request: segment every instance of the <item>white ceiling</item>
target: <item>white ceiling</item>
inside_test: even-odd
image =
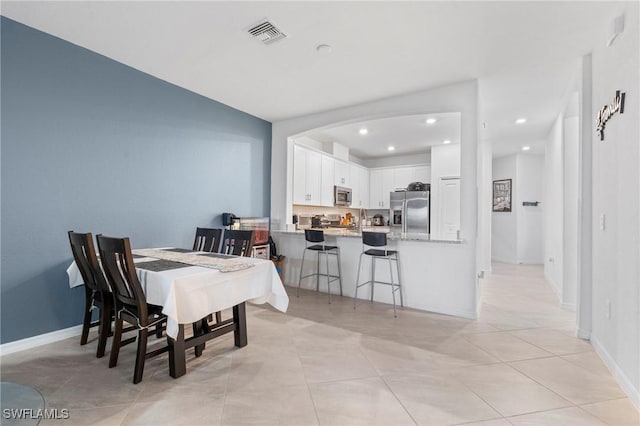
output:
[[[18,2],[2,1],[2,14],[190,90],[270,121],[274,121],[387,97],[468,79],[480,79],[480,115],[486,126],[481,137],[491,140],[497,153],[519,150],[522,144],[538,144],[546,136],[578,71],[580,57],[589,52],[596,43],[602,43],[617,2],[523,2],[390,2],[206,2],[134,2]],[[267,47],[249,36],[245,30],[263,17],[268,17],[290,37]],[[315,51],[318,44],[331,44],[333,53],[322,55]],[[530,119],[525,125],[514,127],[513,120],[521,115]]]
[[[426,114],[392,117],[360,122],[308,132],[304,135],[321,143],[332,142],[338,142],[350,148],[350,153],[359,158],[365,159],[427,152],[430,146],[442,144],[444,140],[449,140],[451,144],[460,143],[460,128],[461,120],[460,113],[441,113],[439,114]],[[435,118],[437,123],[429,124],[425,123],[427,118]],[[365,136],[358,133],[361,128],[366,128],[368,132]],[[388,146],[394,146],[395,150],[390,152]]]

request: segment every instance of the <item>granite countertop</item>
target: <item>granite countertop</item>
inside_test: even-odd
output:
[[[464,243],[464,240],[451,240],[431,239],[429,234],[419,233],[390,233],[388,227],[365,227],[363,231],[380,232],[384,232],[388,234],[388,240],[415,241],[421,241],[435,243],[456,244],[460,244]],[[318,228],[318,230],[323,230],[326,236],[332,236],[360,238],[362,235],[360,231],[353,229],[336,228],[332,229],[330,228]],[[295,234],[304,235],[304,229],[290,231],[286,230],[272,230],[273,233],[290,234]]]

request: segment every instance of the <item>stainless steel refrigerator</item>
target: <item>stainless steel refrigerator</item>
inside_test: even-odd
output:
[[[390,193],[390,231],[396,233],[414,233],[429,234],[430,211],[429,200],[430,191],[397,191]]]

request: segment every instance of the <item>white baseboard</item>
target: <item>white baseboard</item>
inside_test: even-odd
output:
[[[627,376],[618,365],[613,358],[595,336],[591,336],[591,342],[596,352],[601,358],[606,366],[610,371],[628,397],[637,409],[640,410],[640,391],[634,387],[634,386]]]
[[[591,338],[591,332],[589,331],[578,328],[577,329],[577,337],[582,338],[580,339],[590,340]]]
[[[561,289],[550,277],[545,274],[545,280],[552,289],[556,295],[558,299],[559,302],[562,303],[562,293]]]
[[[82,325],[79,325],[51,332],[7,343],[0,345],[0,356],[7,355],[36,347],[81,335],[82,331]]]
[[[574,303],[568,303],[565,302],[561,303],[561,308],[567,310],[574,311],[575,313],[576,309],[576,304]]]

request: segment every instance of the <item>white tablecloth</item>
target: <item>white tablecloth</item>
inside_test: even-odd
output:
[[[288,296],[272,262],[268,260],[244,257],[241,261],[251,263],[253,267],[233,272],[220,272],[214,269],[196,266],[191,266],[159,272],[155,272],[137,268],[137,274],[146,296],[148,303],[163,306],[163,312],[168,318],[166,334],[173,338],[178,337],[178,324],[189,324],[205,317],[211,313],[224,310],[246,301],[257,304],[267,303],[285,313],[289,302]],[[74,261],[67,270],[70,288],[84,284],[80,273]],[[155,260],[151,258],[135,258],[136,263]]]

